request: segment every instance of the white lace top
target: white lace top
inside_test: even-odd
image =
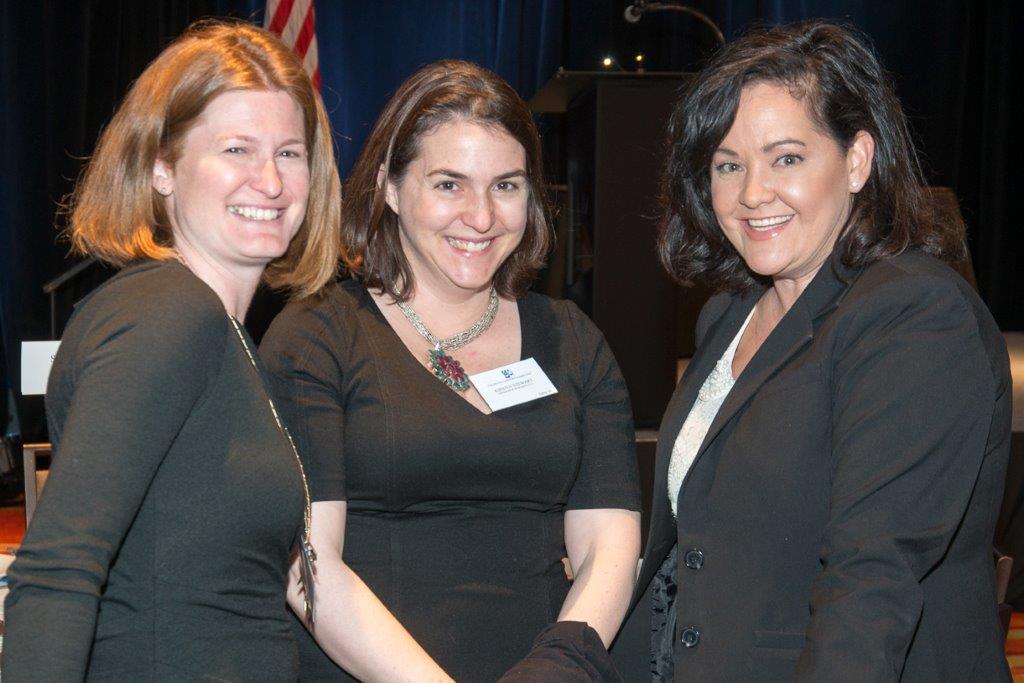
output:
[[[732,364],[739,341],[753,314],[753,308],[730,344],[703,383],[697,398],[676,439],[672,451],[668,471],[667,491],[673,515],[677,516],[677,500],[682,483],[695,458],[696,454],[721,406],[735,383],[732,373]]]

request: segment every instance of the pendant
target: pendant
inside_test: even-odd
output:
[[[300,539],[299,548],[300,580],[304,594],[304,609],[306,622],[311,626],[315,623],[315,586],[314,582],[316,554],[310,542]]]
[[[470,385],[469,379],[461,365],[457,360],[446,354],[439,348],[430,349],[429,358],[432,372],[446,385],[457,392],[462,392],[468,389]]]

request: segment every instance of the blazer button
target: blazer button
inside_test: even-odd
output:
[[[684,556],[684,562],[687,568],[694,570],[701,570],[704,564],[704,556],[702,551],[698,549],[689,549]]]
[[[692,626],[684,628],[681,634],[680,639],[683,645],[688,648],[692,648],[698,645],[700,638],[700,631],[696,628]]]

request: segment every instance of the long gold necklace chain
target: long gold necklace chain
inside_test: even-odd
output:
[[[297,464],[303,485],[304,497],[304,528],[300,546],[301,566],[301,579],[304,591],[304,606],[307,620],[312,624],[315,618],[314,607],[314,593],[313,576],[315,572],[316,553],[310,541],[311,521],[311,495],[304,467],[293,439],[290,433],[281,420],[273,400],[268,394],[267,399],[274,419],[279,429],[286,437]],[[260,374],[255,358],[235,317],[229,315],[229,319],[254,370]]]

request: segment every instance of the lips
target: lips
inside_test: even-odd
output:
[[[774,216],[758,218],[751,218],[739,221],[744,231],[750,240],[757,241],[762,241],[774,239],[786,228],[788,224],[796,214],[788,214],[786,215]]]
[[[486,249],[492,243],[492,239],[478,241],[462,240],[450,237],[445,238],[449,244],[456,249],[470,253],[478,253]]]
[[[231,213],[250,220],[263,221],[270,221],[275,220],[285,213],[283,209],[270,209],[251,206],[235,205],[230,205],[227,210]]]

